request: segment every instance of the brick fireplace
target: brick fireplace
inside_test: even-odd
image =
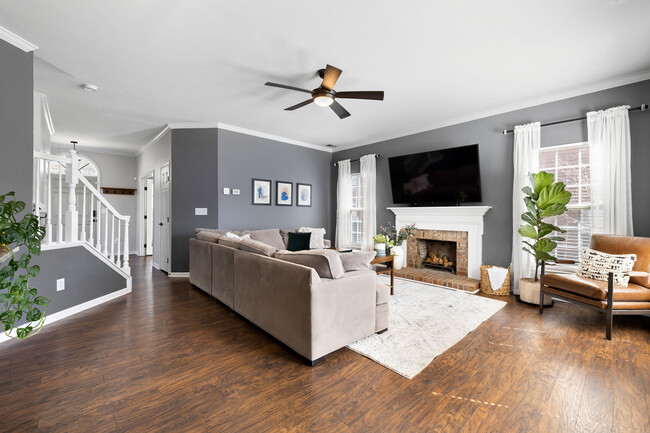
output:
[[[407,243],[406,262],[406,267],[421,268],[429,268],[447,271],[462,276],[468,276],[468,233],[464,231],[417,229],[414,233],[414,237]]]

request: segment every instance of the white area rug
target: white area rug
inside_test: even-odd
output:
[[[451,347],[507,304],[505,302],[481,297],[463,292],[432,286],[409,280],[395,279],[395,294],[390,299],[388,331],[379,335],[375,334],[346,346],[405,377],[411,379],[424,369],[436,357]],[[388,284],[388,277],[378,275],[378,281]]]

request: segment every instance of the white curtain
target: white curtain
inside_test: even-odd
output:
[[[515,126],[514,131],[514,141],[513,156],[514,168],[513,191],[513,225],[511,270],[513,287],[513,293],[519,294],[519,278],[530,278],[534,276],[535,261],[533,257],[522,249],[524,245],[522,236],[517,232],[522,223],[521,216],[527,209],[524,202],[525,194],[520,190],[530,184],[529,174],[539,171],[539,159],[541,128],[540,121],[530,124]]]
[[[351,168],[350,159],[337,162],[338,170],[337,195],[337,210],[336,233],[336,248],[341,249],[350,247],[351,243],[351,217],[352,201]]]
[[[371,251],[374,249],[374,245],[373,238],[376,234],[376,158],[374,154],[366,155],[360,158],[361,188],[361,193],[363,205],[362,220],[362,225],[363,229],[361,239],[361,249]]]
[[[620,106],[601,111],[587,113],[587,119],[591,177],[592,233],[601,233],[633,236],[631,188],[631,143],[628,111],[630,106]]]

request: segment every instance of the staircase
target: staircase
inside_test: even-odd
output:
[[[115,270],[130,280],[129,251],[129,228],[130,216],[121,215],[79,170],[79,159],[75,150],[71,150],[67,156],[59,156],[38,152],[34,152],[34,184],[33,211],[40,219],[41,223],[46,229],[46,236],[42,245],[43,250],[83,246]]]

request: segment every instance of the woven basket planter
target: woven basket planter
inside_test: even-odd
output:
[[[480,269],[480,291],[485,294],[503,296],[507,296],[510,294],[511,282],[511,270],[509,266],[507,275],[501,287],[494,290],[491,285],[488,274],[488,269],[494,267],[489,265],[483,265]]]

